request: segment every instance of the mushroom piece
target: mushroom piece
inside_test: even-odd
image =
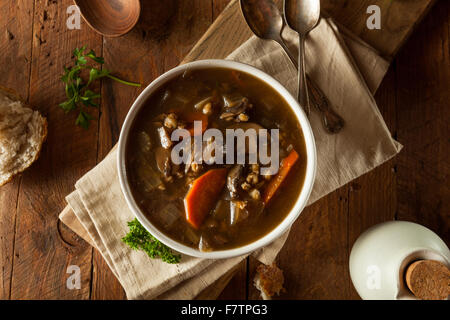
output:
[[[222,95],[223,103],[225,108],[232,108],[242,103],[245,98],[248,103],[248,99],[238,93],[233,93],[235,94],[228,94]]]
[[[237,122],[244,121],[248,121],[249,117],[245,113],[248,109],[252,107],[248,99],[244,97],[240,97],[236,99],[236,97],[229,97],[223,96],[224,104],[224,112],[220,115],[220,119],[230,120],[234,120]],[[240,115],[243,114],[243,116]]]
[[[229,224],[232,226],[245,219],[249,216],[249,211],[246,209],[247,203],[246,201],[235,201],[235,200],[230,202],[230,219]]]
[[[157,147],[155,150],[155,158],[157,166],[159,171],[165,175],[166,172],[170,172],[170,164],[171,166],[170,159],[170,153],[168,149],[164,149],[163,147]]]
[[[245,168],[241,165],[235,165],[229,172],[227,176],[227,187],[230,193],[231,198],[233,199],[237,198],[238,194],[238,187],[243,174],[243,169]]]

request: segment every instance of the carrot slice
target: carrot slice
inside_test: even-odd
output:
[[[271,179],[264,192],[263,196],[263,200],[266,206],[279,188],[287,176],[290,170],[297,161],[299,157],[298,153],[294,150],[292,150],[287,157],[282,160],[279,171],[275,177]]]
[[[186,219],[194,228],[198,229],[201,225],[206,217],[213,208],[226,182],[227,173],[227,169],[214,169],[210,170],[195,180],[188,192],[184,200],[186,215]]]

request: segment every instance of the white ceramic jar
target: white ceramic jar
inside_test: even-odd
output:
[[[373,226],[364,232],[357,240],[353,246],[350,256],[349,266],[351,279],[358,293],[362,299],[376,300],[415,299],[414,295],[407,288],[404,275],[407,266],[414,261],[425,259],[439,261],[450,267],[450,253],[449,249],[442,239],[429,229],[418,224],[404,221],[390,221]]]

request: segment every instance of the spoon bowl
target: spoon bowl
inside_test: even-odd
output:
[[[273,1],[249,0],[240,0],[240,5],[242,13],[246,20],[248,25],[254,34],[263,39],[272,40],[281,38],[281,32],[284,26],[284,20],[282,15]]]
[[[97,32],[107,37],[116,37],[121,36],[129,32],[136,24],[138,22],[141,10],[141,5],[139,0],[74,0],[75,4],[79,7],[82,16],[89,26]]]
[[[320,0],[285,0],[284,11],[286,21],[290,28],[296,31],[300,34],[304,36],[313,29],[318,24],[320,17]]]

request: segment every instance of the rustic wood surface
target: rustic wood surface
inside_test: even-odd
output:
[[[107,67],[123,78],[147,84],[157,76],[181,62],[211,55],[233,39],[237,44],[248,39],[249,31],[224,33],[206,32],[216,18],[216,24],[229,23],[236,24],[236,0],[172,0],[164,1],[146,0],[141,20],[132,32],[121,38],[104,38],[92,31],[82,22],[81,30],[68,30],[65,25],[67,7],[72,4],[70,0],[17,0],[0,2],[0,46],[2,53],[0,60],[0,84],[15,89],[49,119],[49,136],[39,160],[20,177],[0,189],[0,299],[124,299],[124,292],[99,253],[58,221],[57,215],[65,206],[64,197],[71,191],[76,180],[102,159],[117,141],[121,125],[132,101],[142,91],[105,80],[99,88],[103,95],[96,122],[86,131],[74,126],[75,114],[65,115],[56,105],[64,99],[64,91],[59,79],[64,66],[70,62],[72,49],[85,44],[105,57]],[[379,222],[396,219],[418,222],[434,230],[449,244],[450,240],[449,139],[449,114],[448,110],[450,74],[449,39],[449,1],[439,0],[404,45],[404,40],[412,31],[416,23],[430,8],[432,1],[417,0],[391,1],[351,1],[321,0],[326,12],[389,58],[393,58],[392,65],[376,95],[376,100],[389,128],[404,149],[395,159],[336,191],[307,208],[293,227],[288,240],[277,260],[287,279],[285,299],[357,299],[358,295],[351,284],[347,264],[352,244],[365,229]],[[257,263],[251,258],[241,264],[220,298],[259,299],[252,280]],[[365,28],[365,10],[369,4],[379,4],[382,9],[382,31],[370,31]],[[80,265],[82,283],[81,290],[67,290],[67,265]],[[217,296],[228,277],[203,297]],[[186,57],[197,41],[209,37],[208,46],[200,44]],[[224,15],[218,16],[229,5]]]

